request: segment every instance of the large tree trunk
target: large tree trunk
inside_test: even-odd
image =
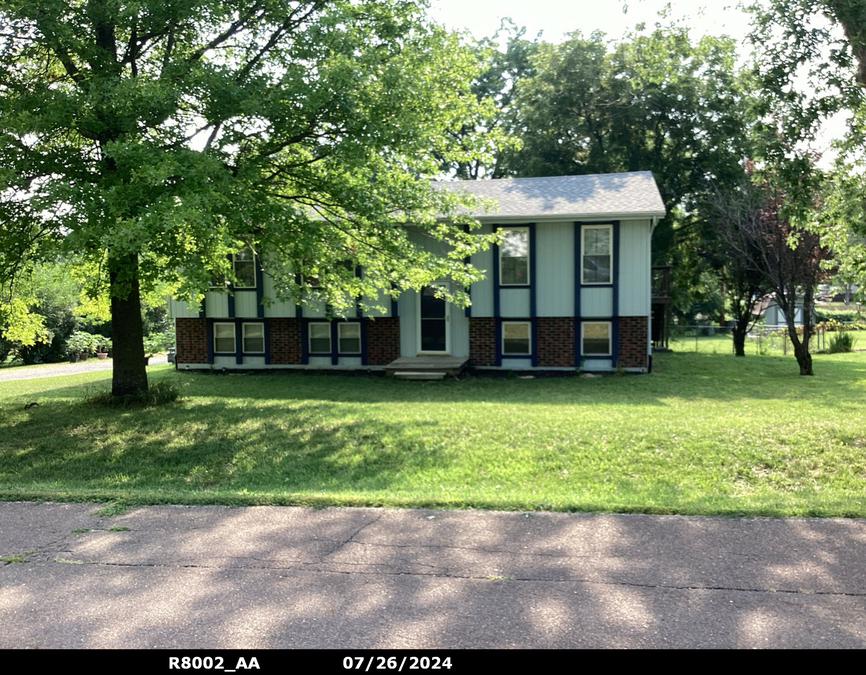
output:
[[[733,342],[736,356],[745,357],[745,343],[751,319],[748,317],[738,319],[732,330]]]
[[[111,303],[113,363],[112,395],[121,396],[147,390],[148,386],[144,355],[143,337],[137,256],[132,255],[109,259]]]
[[[792,340],[795,354],[800,370],[800,376],[809,376],[813,375],[812,366],[812,358],[808,348],[808,342],[805,337],[803,341],[795,339],[796,335]]]

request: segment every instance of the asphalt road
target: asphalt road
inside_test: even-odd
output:
[[[633,515],[253,507],[140,507],[114,517],[98,517],[94,505],[0,503],[0,553],[8,562],[0,568],[0,648],[343,649],[596,648],[866,648],[866,520],[738,519]]]
[[[94,357],[82,362],[72,363],[42,364],[27,366],[21,366],[6,368],[0,368],[0,381],[11,380],[31,379],[73,374],[96,371],[111,370],[113,366],[111,359],[100,360]],[[153,365],[168,363],[166,354],[151,356],[148,364]]]

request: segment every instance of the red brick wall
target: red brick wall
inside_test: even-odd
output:
[[[176,362],[189,364],[208,363],[207,356],[207,343],[206,318],[176,318]]]
[[[270,364],[300,364],[302,359],[302,320],[295,318],[272,318],[267,320],[269,324],[269,336]]]
[[[539,317],[536,319],[537,325],[537,343],[536,348],[538,367],[574,367],[574,317]]]
[[[648,334],[648,317],[644,316],[619,317],[619,341],[618,365],[627,368],[647,368]]]
[[[488,317],[469,317],[470,366],[496,366],[496,340],[495,319]]]
[[[380,317],[373,319],[367,319],[366,326],[367,365],[387,365],[400,357],[400,329],[398,317]]]

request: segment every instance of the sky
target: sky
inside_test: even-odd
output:
[[[738,9],[733,1],[704,2],[696,0],[618,0],[431,0],[431,17],[454,30],[468,30],[477,38],[492,36],[499,26],[502,18],[509,17],[519,26],[526,26],[526,38],[532,39],[541,31],[544,41],[560,43],[566,33],[579,30],[586,36],[596,30],[604,32],[611,38],[620,38],[637,24],[644,21],[649,28],[658,22],[667,23],[674,20],[690,28],[695,39],[707,34],[719,35],[724,34],[741,39],[749,32],[749,16]],[[670,6],[669,18],[663,19],[657,14]],[[627,5],[627,13],[622,10]]]

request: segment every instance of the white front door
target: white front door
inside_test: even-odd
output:
[[[424,288],[418,293],[419,299],[418,313],[419,319],[418,336],[418,353],[450,354],[450,305],[444,299],[436,297],[436,288],[446,288],[445,283],[438,283]]]

